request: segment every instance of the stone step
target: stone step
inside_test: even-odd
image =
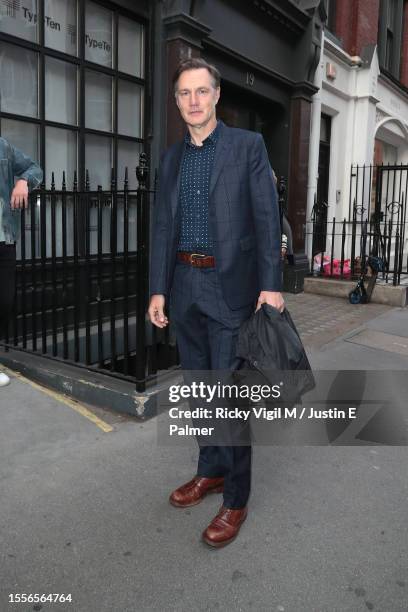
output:
[[[309,293],[335,297],[343,297],[347,299],[350,292],[355,288],[357,281],[335,279],[314,277],[304,277],[304,292]],[[383,284],[377,283],[374,288],[373,293],[371,298],[371,302],[381,304],[397,307],[404,307],[408,305],[407,286],[394,286],[390,284]]]

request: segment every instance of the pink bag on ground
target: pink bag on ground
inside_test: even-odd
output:
[[[322,275],[329,277],[338,277],[347,278],[351,277],[350,259],[344,260],[343,265],[343,274],[341,274],[341,259],[333,259],[333,265],[331,265],[331,260],[329,256],[323,254],[323,264]],[[314,264],[313,268],[315,272],[320,272],[321,268],[322,254],[317,254],[314,258]]]

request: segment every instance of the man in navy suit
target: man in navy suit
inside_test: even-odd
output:
[[[187,129],[185,139],[169,148],[161,157],[153,232],[149,314],[151,322],[161,329],[169,323],[164,309],[170,300],[170,312],[175,328],[182,369],[187,370],[227,370],[232,367],[239,327],[264,302],[283,312],[280,259],[281,237],[276,190],[264,142],[260,134],[227,126],[216,118],[216,105],[220,96],[220,75],[217,69],[201,58],[192,58],[181,63],[174,76],[174,90],[176,102]],[[247,515],[247,504],[250,490],[251,450],[249,446],[205,446],[200,448],[197,473],[194,478],[174,491],[170,497],[170,504],[183,508],[197,504],[209,493],[223,492],[223,506],[201,536],[208,545],[219,547],[226,545],[234,539]]]

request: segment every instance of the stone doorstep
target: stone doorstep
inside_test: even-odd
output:
[[[304,289],[305,293],[317,294],[334,297],[343,297],[348,299],[349,292],[355,288],[357,281],[353,281],[323,278],[309,277],[305,277],[304,282]],[[408,287],[404,286],[399,286],[376,284],[371,298],[371,302],[396,307],[405,307],[408,303]]]

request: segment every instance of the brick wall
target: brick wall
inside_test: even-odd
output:
[[[408,0],[406,0],[404,4],[403,29],[402,37],[401,58],[401,74],[400,78],[402,84],[408,87]]]
[[[336,35],[343,43],[344,49],[352,56],[360,54],[363,47],[369,44],[377,43],[378,30],[379,8],[380,0],[338,0],[336,4]]]

